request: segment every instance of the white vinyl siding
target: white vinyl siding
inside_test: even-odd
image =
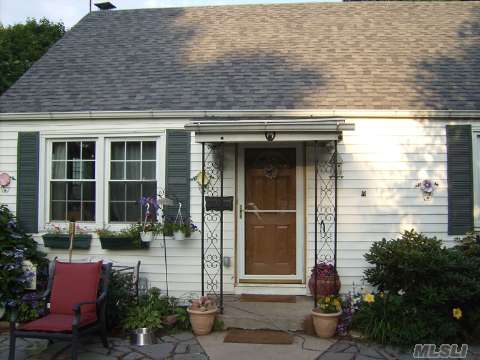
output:
[[[366,119],[347,120],[355,123],[355,131],[344,132],[344,140],[338,145],[343,164],[343,178],[339,179],[338,206],[338,265],[344,292],[354,283],[360,285],[366,263],[363,257],[374,241],[397,237],[401,231],[413,228],[424,233],[451,241],[452,237],[447,237],[447,188],[445,120],[391,119]],[[180,120],[97,120],[25,121],[0,122],[0,171],[16,176],[17,131],[40,131],[42,139],[56,137],[63,139],[73,136],[82,139],[100,136],[97,145],[97,163],[109,156],[98,149],[108,149],[102,142],[113,137],[123,138],[127,136],[150,138],[162,137],[166,128],[182,129],[186,121]],[[167,239],[167,251],[169,275],[169,288],[173,295],[181,296],[200,289],[200,234],[195,232],[190,240],[178,241]],[[87,251],[74,251],[74,259],[85,259],[101,257],[132,265],[138,260],[142,261],[141,271],[150,281],[150,285],[165,288],[163,254],[160,239],[153,241],[150,249],[123,252],[102,250],[95,234],[91,249]],[[306,275],[313,264],[313,166],[311,147],[307,147],[307,227]],[[225,212],[224,255],[232,257],[232,265],[224,270],[225,292],[230,293],[235,292],[234,283],[235,256],[234,245],[234,212]],[[235,156],[234,145],[227,145],[225,157],[225,195],[235,195]],[[191,214],[194,224],[201,225],[201,190],[195,181],[191,181]],[[192,136],[191,175],[192,179],[201,169],[201,146],[195,143]],[[430,200],[426,201],[416,184],[425,179],[432,179],[439,184]],[[255,290],[269,288],[272,293],[279,293],[287,287],[300,294],[306,294],[305,285],[258,285]],[[0,202],[8,204],[11,210],[16,210],[16,184],[14,180],[7,193],[0,193]],[[97,206],[97,227],[105,226],[99,218],[105,219],[108,209]],[[100,188],[98,197],[102,206],[108,203],[108,194]],[[157,153],[160,163],[164,163],[163,140],[159,140],[162,145],[158,145]],[[66,257],[65,251],[47,249],[50,256]],[[97,168],[97,179],[107,179],[106,169]],[[159,188],[164,188],[162,169],[158,169],[157,176]],[[132,134],[132,124],[135,124],[136,133]],[[42,243],[41,237],[36,235],[37,242]],[[360,196],[365,189],[366,197]]]

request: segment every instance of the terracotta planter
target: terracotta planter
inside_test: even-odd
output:
[[[334,336],[336,332],[336,330],[341,312],[335,313],[323,313],[315,309],[311,313],[312,315],[314,328],[317,335],[321,338],[330,338]]]
[[[199,311],[190,309],[186,309],[189,314],[193,332],[196,336],[207,335],[212,331],[217,311],[216,307],[215,309],[210,310],[206,311]]]
[[[338,294],[341,287],[341,283],[338,274],[327,276],[317,276],[317,296],[322,296],[333,295]],[[308,284],[311,294],[313,295],[315,291],[315,277],[313,273],[309,280]]]

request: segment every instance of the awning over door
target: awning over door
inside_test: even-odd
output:
[[[229,143],[252,142],[265,142],[269,141],[282,142],[315,141],[324,141],[337,140],[341,139],[343,131],[354,130],[354,124],[347,124],[344,119],[338,118],[320,118],[318,119],[310,118],[308,119],[281,119],[245,120],[239,119],[217,120],[209,120],[205,119],[193,121],[185,125],[185,129],[195,133],[195,142],[202,143],[220,142]]]

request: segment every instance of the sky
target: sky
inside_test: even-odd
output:
[[[73,26],[84,16],[89,12],[89,0],[0,0],[0,22],[4,25],[10,25],[24,22],[26,18],[30,17],[38,19],[44,17],[55,22],[62,21],[65,25],[67,29]],[[282,3],[297,2],[316,1],[314,0],[92,0],[92,3],[110,1],[119,9],[145,8],[160,7],[178,7],[191,6],[214,5],[266,3]],[[335,0],[320,0],[323,2]],[[93,4],[92,9],[96,9]]]

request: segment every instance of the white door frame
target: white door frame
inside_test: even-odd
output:
[[[238,161],[237,165],[238,199],[236,217],[237,215],[237,237],[238,235],[237,248],[238,260],[237,262],[238,280],[274,280],[271,282],[288,281],[303,281],[304,277],[304,183],[303,179],[304,173],[304,156],[302,143],[277,143],[273,144],[265,143],[251,143],[247,144],[239,144],[238,149]],[[249,148],[296,148],[296,275],[246,275],[245,272],[245,177],[245,149]],[[244,211],[239,211],[241,206]]]

